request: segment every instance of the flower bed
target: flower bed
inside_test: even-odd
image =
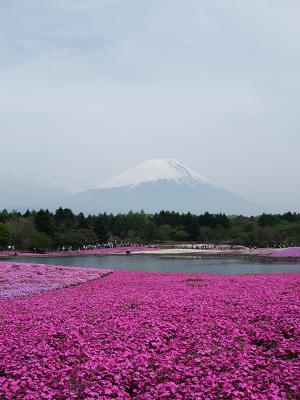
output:
[[[266,255],[273,257],[300,257],[300,247],[292,247],[288,248],[276,249],[266,253]]]
[[[41,293],[42,292],[61,288],[76,285],[93,279],[97,279],[110,272],[109,270],[105,270],[89,268],[79,268],[58,266],[54,266],[34,264],[24,264],[0,262],[0,297],[8,298],[18,296]]]
[[[0,258],[3,257],[3,258],[8,257],[13,257],[16,253],[14,251],[8,250],[3,250],[5,251],[0,251]]]
[[[44,257],[55,256],[72,256],[95,255],[102,255],[119,254],[123,254],[128,251],[132,252],[136,252],[151,251],[157,250],[160,248],[157,246],[153,247],[145,246],[123,246],[125,247],[118,246],[120,247],[94,249],[82,250],[58,251],[53,251],[44,253],[26,252],[4,251],[0,251],[0,257],[12,257],[16,256],[27,257],[39,257],[46,256]]]
[[[16,299],[0,299],[0,399],[40,399],[66,400],[75,399],[137,399],[142,400],[165,399],[206,399],[273,399],[290,400],[298,398],[300,386],[299,378],[300,324],[300,273],[234,276],[116,271],[105,278],[91,281],[78,286]]]

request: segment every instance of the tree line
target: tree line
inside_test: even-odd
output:
[[[48,210],[30,211],[23,213],[15,211],[11,212],[4,210],[0,213],[0,249],[6,249],[10,244],[19,250],[37,250],[42,251],[59,248],[63,246],[75,248],[93,244],[102,244],[109,241],[151,243],[202,242],[209,243],[236,244],[248,246],[263,246],[300,245],[300,214],[288,212],[280,215],[264,214],[258,217],[230,216],[223,214],[212,214],[207,212],[201,215],[164,211],[150,215],[146,214],[142,211],[116,215],[103,213],[104,214],[86,216],[82,213],[76,214],[67,208],[59,208],[54,213]]]

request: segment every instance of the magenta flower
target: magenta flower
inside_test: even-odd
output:
[[[149,400],[158,399],[203,400],[224,399],[289,400],[298,398],[300,393],[299,373],[300,369],[300,273],[230,276],[195,274],[157,273],[117,271],[98,279],[93,279],[79,285],[22,297],[0,299],[0,399],[51,400],[90,399],[130,399]],[[46,290],[52,287],[52,278],[65,273],[36,266],[25,267],[41,272]],[[31,276],[20,269],[9,272],[13,265],[6,270],[22,285],[21,273],[24,279]],[[82,279],[88,275],[82,270]],[[1,275],[1,280],[5,279],[6,273]],[[68,282],[73,280],[70,274]]]

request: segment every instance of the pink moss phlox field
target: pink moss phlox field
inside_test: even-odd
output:
[[[300,247],[293,247],[289,248],[286,248],[276,249],[267,253],[268,256],[275,257],[300,257]]]
[[[183,400],[249,399],[254,400],[294,400],[299,398],[300,309],[300,273],[233,276],[117,271],[108,276],[73,287],[21,298],[0,299],[0,399],[10,400],[17,399],[27,400],[114,399],[125,400],[129,399],[150,400],[156,399]]]
[[[32,264],[4,262],[0,262],[0,298],[7,298],[34,294],[79,284],[92,279],[97,279],[111,272],[109,270],[105,270],[89,268],[73,268],[69,267]]]
[[[15,255],[15,252],[10,250],[3,250],[5,251],[0,251],[0,257],[11,257]]]
[[[85,250],[81,250],[59,251],[60,252],[55,251],[43,253],[22,252],[8,251],[0,251],[0,257],[11,257],[15,256],[30,257],[37,257],[46,256],[44,257],[53,256],[67,256],[99,255],[122,254],[127,252],[125,251],[136,252],[149,251],[154,250],[158,250],[159,248],[158,246],[154,247],[144,246],[126,246],[122,247],[107,248],[91,249]]]

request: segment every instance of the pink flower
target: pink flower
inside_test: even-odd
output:
[[[254,399],[294,399],[299,396],[300,312],[300,273],[234,276],[234,282],[230,276],[195,274],[157,273],[118,271],[108,274],[104,271],[10,263],[1,263],[0,334],[0,399],[50,400],[95,399],[139,399],[143,400],[164,399]],[[190,285],[190,279],[200,278],[203,285]]]

